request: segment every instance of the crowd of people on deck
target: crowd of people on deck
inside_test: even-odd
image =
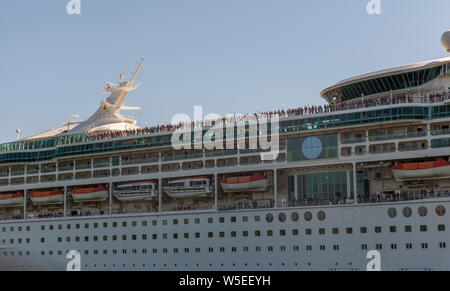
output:
[[[435,191],[429,187],[425,188],[418,193],[411,194],[404,191],[400,191],[393,193],[384,193],[380,192],[364,195],[358,195],[358,203],[378,203],[403,201],[418,200],[432,198],[448,197],[450,194],[448,190]]]
[[[341,198],[341,194],[336,194],[334,198],[331,199],[329,198],[316,199],[315,197],[305,197],[302,199],[292,199],[286,203],[288,207],[309,206],[330,205],[338,205],[345,204],[349,202],[353,201],[353,197],[347,198],[348,197]]]
[[[259,202],[257,200],[253,200],[251,201],[242,201],[236,202],[232,204],[223,205],[219,205],[218,210],[221,211],[226,211],[244,209],[250,209],[267,208],[271,208],[275,205],[273,200],[269,200],[269,201],[265,203]]]
[[[259,112],[251,114],[234,114],[220,119],[199,121],[194,121],[189,124],[184,123],[159,125],[148,127],[124,130],[119,130],[96,132],[90,134],[91,140],[98,140],[118,138],[156,133],[171,132],[185,127],[197,128],[214,126],[220,122],[225,125],[231,122],[238,122],[244,120],[258,120],[266,118],[269,119],[277,115],[281,118],[286,118],[296,116],[313,115],[347,110],[405,103],[430,103],[441,102],[450,99],[450,92],[440,92],[418,97],[414,97],[405,95],[397,96],[364,97],[344,102],[339,102],[335,104],[317,105],[310,105],[296,108],[292,108],[285,110],[284,108],[275,111]]]

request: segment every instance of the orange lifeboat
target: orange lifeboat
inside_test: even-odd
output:
[[[56,190],[46,191],[40,191],[34,192],[30,194],[30,198],[33,204],[37,205],[42,204],[62,204],[64,201],[64,196],[63,192],[59,189],[54,189]]]
[[[267,177],[262,174],[258,173],[254,173],[253,175],[239,176],[234,176],[221,179],[220,182],[223,192],[232,192],[253,191],[267,191],[268,187],[268,181]]]
[[[450,177],[450,162],[443,159],[436,159],[435,161],[427,162],[413,163],[409,163],[401,164],[393,166],[393,173],[397,181],[406,180],[427,179],[445,177]]]
[[[103,201],[108,199],[109,195],[108,189],[105,186],[101,185],[97,185],[99,186],[91,187],[82,187],[73,189],[71,193],[72,197],[75,202],[84,202],[99,201]]]
[[[7,194],[0,194],[0,207],[6,207],[23,206],[24,202],[24,193],[22,192],[15,192],[17,193]]]

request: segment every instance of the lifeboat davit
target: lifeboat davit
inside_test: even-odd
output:
[[[98,185],[100,186],[90,187],[82,187],[73,189],[71,193],[72,197],[75,202],[86,202],[99,201],[103,201],[108,199],[109,195],[108,189],[104,186],[102,185]]]
[[[6,194],[0,194],[0,207],[6,207],[23,206],[24,204],[24,194],[21,192],[16,192],[18,193]]]
[[[236,176],[224,178],[220,180],[220,182],[223,192],[232,192],[255,191],[267,191],[269,185],[267,177],[259,173],[254,173],[253,175],[241,176]]]
[[[172,198],[183,198],[204,197],[212,193],[213,188],[211,178],[204,176],[206,177],[199,177],[179,178],[169,181],[163,189],[168,196]]]
[[[64,196],[63,192],[59,189],[55,189],[57,190],[45,191],[40,191],[34,192],[30,194],[30,198],[33,204],[37,205],[44,204],[60,204],[64,203]]]
[[[393,173],[396,180],[408,180],[425,179],[429,179],[443,177],[450,177],[450,162],[443,159],[438,159],[431,162],[411,163],[407,163],[393,166]]]
[[[133,201],[152,200],[158,197],[158,192],[157,185],[156,181],[139,181],[137,182],[131,182],[119,185],[113,192],[114,196],[120,201],[127,202]]]

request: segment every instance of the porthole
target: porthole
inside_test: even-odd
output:
[[[391,207],[391,208],[388,209],[387,213],[389,217],[394,218],[397,216],[397,211],[396,209]]]
[[[440,205],[436,207],[436,214],[439,216],[444,216],[446,212],[446,210],[444,206]]]
[[[426,207],[422,206],[418,208],[418,213],[420,216],[425,217],[427,215],[428,211]]]
[[[319,211],[317,214],[317,218],[321,221],[325,220],[326,216],[325,212],[323,211]]]
[[[291,215],[291,220],[295,222],[299,220],[299,214],[297,212],[293,212]]]
[[[312,218],[312,213],[308,211],[304,213],[304,218],[306,221],[310,221]]]
[[[286,217],[285,213],[280,213],[278,217],[278,218],[280,222],[284,222],[286,219]]]
[[[270,213],[269,212],[266,216],[266,221],[270,223],[273,221],[273,215]]]
[[[406,217],[411,217],[412,213],[412,211],[410,207],[405,207],[403,210],[403,215]]]

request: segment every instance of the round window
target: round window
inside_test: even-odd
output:
[[[426,207],[422,206],[420,208],[419,206],[418,213],[419,215],[423,217],[425,217],[427,215],[428,211]]]
[[[284,222],[286,219],[286,217],[285,213],[280,213],[278,217],[278,218],[280,222]]]
[[[444,216],[446,212],[446,210],[444,206],[440,205],[436,207],[436,214],[439,216]]]
[[[392,218],[395,218],[397,215],[397,210],[394,208],[389,208],[387,214],[388,212],[388,216]]]
[[[412,213],[412,212],[411,208],[407,207],[406,206],[403,210],[403,215],[406,217],[411,217]]]
[[[304,218],[306,221],[310,221],[312,218],[312,213],[308,211],[304,213]]]
[[[273,215],[269,213],[266,215],[266,221],[270,223],[271,222],[273,221]]]
[[[317,214],[317,218],[321,221],[325,220],[326,216],[325,212],[323,211],[319,211]]]
[[[312,136],[314,137],[308,137],[303,141],[302,148],[303,155],[308,159],[312,160],[313,159],[317,159],[320,155],[322,152],[322,143],[320,139],[316,137]]]
[[[299,214],[297,212],[293,212],[291,215],[291,220],[295,222],[299,220]]]

